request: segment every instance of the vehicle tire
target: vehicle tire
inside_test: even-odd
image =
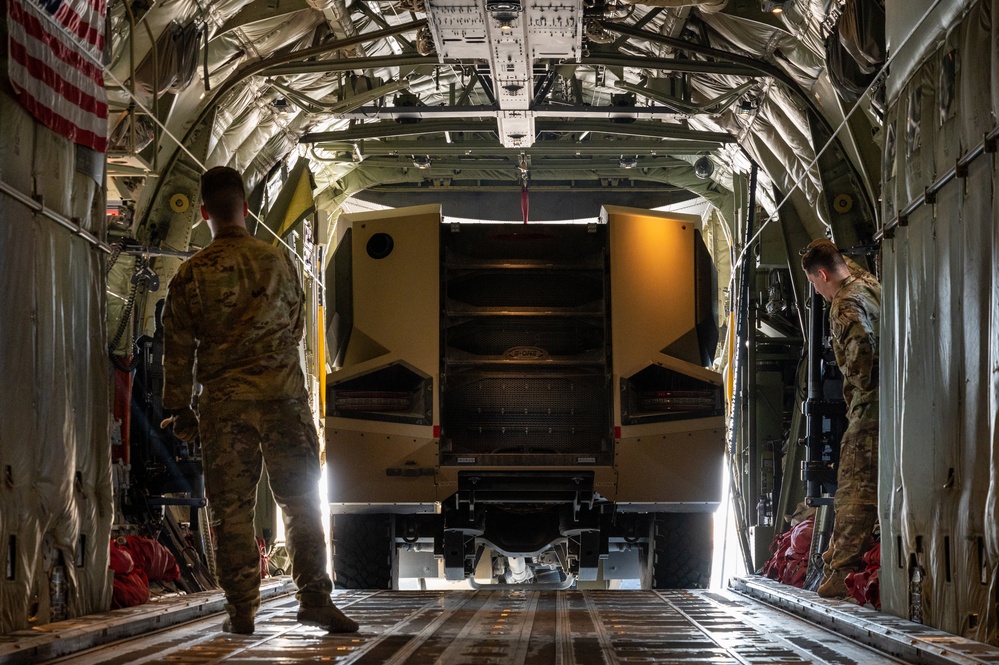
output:
[[[641,583],[643,589],[686,589],[705,588],[709,585],[713,550],[713,513],[659,513],[651,516],[649,543],[642,558]]]
[[[339,589],[392,589],[394,549],[392,535],[392,516],[384,514],[333,515],[332,536],[332,551],[335,587]]]

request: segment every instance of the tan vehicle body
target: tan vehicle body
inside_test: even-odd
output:
[[[698,323],[714,332],[713,289],[696,283],[706,275],[705,252],[698,253],[698,217],[607,207],[600,225],[446,225],[436,205],[343,216],[348,229],[334,258],[334,312],[330,335],[337,369],[328,376],[327,441],[330,504],[335,523],[350,524],[348,515],[409,516],[408,527],[395,517],[383,521],[394,544],[431,538],[448,578],[462,577],[457,564],[442,555],[442,530],[480,539],[464,554],[468,578],[480,563],[483,542],[495,555],[541,557],[546,542],[529,551],[514,551],[502,535],[490,540],[489,527],[476,522],[456,526],[440,516],[451,506],[464,506],[467,491],[470,506],[494,504],[504,512],[514,503],[529,522],[535,495],[540,512],[566,502],[575,505],[572,518],[561,517],[555,540],[608,531],[611,515],[633,514],[640,542],[648,545],[655,514],[700,514],[702,524],[720,503],[724,438],[720,375],[701,366]],[[527,343],[497,352],[455,350],[461,326],[475,326],[475,340],[517,329],[522,339],[541,340],[549,326],[577,333],[592,317],[597,349],[564,356]],[[546,403],[517,401],[518,390],[532,391],[540,380],[552,393],[561,380],[559,366],[573,382],[590,360],[596,370],[566,388],[572,406],[564,406],[565,396],[552,396],[546,411],[569,409],[551,422],[552,441],[578,435],[573,418],[600,421],[584,448],[556,442],[544,449],[543,417]],[[678,377],[688,398],[700,404],[691,413],[670,405],[657,418],[654,407],[635,406],[652,392],[668,403],[674,398],[661,377]],[[596,284],[578,300],[550,306],[552,296],[526,293],[553,285],[564,269],[569,284]],[[495,255],[477,236],[465,256],[453,238],[467,233],[490,234],[524,256]],[[469,411],[492,410],[487,426],[464,425],[464,416],[449,420],[448,404],[467,404],[469,399],[486,400]],[[449,384],[466,366],[473,366],[469,387],[484,396],[448,401]],[[512,437],[530,443],[490,448],[478,442],[463,447],[462,431],[480,433],[491,442]],[[572,497],[553,489],[551,498],[544,493],[550,478],[575,481],[583,491]],[[583,570],[568,556],[574,577],[591,580],[599,572],[593,558]],[[498,398],[505,406],[489,405],[485,385],[509,391]],[[583,415],[578,392],[600,393]],[[604,532],[599,556],[607,580],[607,536]],[[527,248],[539,243],[551,248],[552,256]],[[513,304],[496,304],[494,290],[506,295]],[[504,496],[507,479],[514,479],[514,495]],[[493,290],[492,279],[515,288]],[[566,246],[585,248],[578,257]],[[594,519],[579,517],[579,505]],[[557,234],[571,226],[565,241]]]

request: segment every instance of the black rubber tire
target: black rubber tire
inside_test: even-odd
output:
[[[649,543],[642,558],[641,584],[643,589],[688,589],[707,588],[710,583],[711,568],[713,553],[713,513],[661,513],[650,516],[650,530]]]
[[[392,516],[384,514],[352,514],[348,515],[334,515],[332,525],[332,551],[335,587],[339,589],[392,589],[392,569],[394,549],[392,538]]]

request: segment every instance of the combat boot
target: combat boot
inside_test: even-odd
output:
[[[252,635],[254,632],[254,619],[251,617],[246,617],[241,615],[236,617],[227,616],[224,620],[222,626],[222,632],[245,635]]]
[[[309,607],[305,606],[300,607],[297,614],[297,621],[302,624],[322,628],[331,633],[349,633],[356,632],[359,628],[358,623],[345,615],[331,603],[326,605]]]
[[[846,585],[844,576],[838,572],[833,572],[825,577],[817,590],[817,594],[821,597],[826,598],[836,598],[841,599],[845,598],[849,595],[849,591]]]

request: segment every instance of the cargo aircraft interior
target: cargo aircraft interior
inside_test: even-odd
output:
[[[419,663],[570,665],[635,663],[996,663],[999,651],[999,1],[987,0],[3,0],[0,90],[0,663]],[[360,630],[329,632],[301,620],[287,520],[264,467],[252,512],[260,566],[260,606],[246,631],[228,623],[217,530],[230,516],[225,502],[206,490],[206,449],[225,444],[216,431],[182,439],[164,400],[167,307],[188,261],[216,243],[202,196],[202,174],[216,167],[234,168],[244,184],[247,233],[292,264],[304,333],[295,342],[322,471],[318,486],[332,601]],[[828,579],[854,506],[856,468],[872,478],[862,549],[832,592]],[[843,322],[849,283],[878,294],[862,323],[868,345],[857,351]],[[831,251],[846,272],[833,288],[810,262],[816,250]],[[208,409],[211,396],[196,384],[192,409]],[[860,422],[871,447],[865,459],[855,451]],[[858,352],[869,389],[857,398]]]

